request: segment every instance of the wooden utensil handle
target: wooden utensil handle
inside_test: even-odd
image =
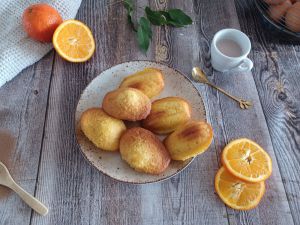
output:
[[[27,204],[34,210],[41,215],[46,216],[48,212],[48,208],[42,203],[37,199],[31,195],[14,182],[10,187],[13,190],[21,197],[23,201]]]

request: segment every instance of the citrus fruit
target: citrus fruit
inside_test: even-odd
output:
[[[93,55],[95,48],[95,44],[94,39],[92,33],[88,27],[83,23],[77,20],[66,20],[58,27],[54,33],[53,38],[53,43],[54,47],[59,55],[65,59],[71,62],[83,62],[88,60]]]
[[[226,169],[235,176],[243,180],[250,182],[259,182],[267,179],[271,175],[272,171],[272,161],[268,153],[263,150],[263,148],[253,141],[245,138],[241,138],[243,139],[238,139],[231,142],[225,147],[222,153],[222,162]]]
[[[22,18],[23,27],[26,32],[32,39],[43,42],[51,42],[53,34],[56,28],[63,22],[62,18],[56,9],[55,9],[49,5],[44,3],[39,3],[41,4],[34,4],[28,7],[24,12]]]
[[[230,207],[234,209],[241,210],[249,210],[257,206],[264,194],[265,190],[265,186],[264,182],[252,183],[247,182],[235,177],[230,173],[222,166],[217,173],[215,179],[215,188],[217,193],[224,203]]]

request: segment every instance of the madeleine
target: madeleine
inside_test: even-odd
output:
[[[176,130],[165,139],[164,143],[171,156],[172,160],[185,160],[196,156],[202,153],[207,150],[211,143],[213,139],[213,131],[211,126],[207,123],[203,121],[190,121],[176,129]]]
[[[129,165],[137,171],[146,173],[151,174],[159,174],[163,172],[168,166],[170,162],[170,156],[168,152],[164,146],[158,138],[151,132],[145,129],[139,127],[135,127],[127,130],[122,136],[120,142],[120,151],[122,159],[126,161]]]
[[[122,134],[125,132],[126,128],[125,124],[120,120],[114,118],[105,113],[101,108],[92,108],[87,110],[83,113],[81,117],[80,122],[81,129],[87,138],[97,147],[103,150],[110,151],[115,151],[119,149],[119,142]]]
[[[121,87],[128,87],[135,88],[141,91],[150,98],[151,98],[160,94],[164,87],[164,80],[162,72],[160,70],[153,68],[147,68],[127,77],[123,80],[120,86]]]
[[[139,90],[132,88],[119,88],[119,89],[109,92],[105,95],[102,105],[105,112],[111,116],[118,119],[130,121],[136,121],[141,120],[146,118],[150,112],[151,108],[151,102],[149,98]]]
[[[142,122],[142,126],[147,129],[155,133],[160,134],[166,134],[171,132],[181,125],[185,123],[191,119],[191,108],[189,103],[185,100],[179,97],[167,97],[162,99],[157,100],[152,103],[151,110],[149,116]]]

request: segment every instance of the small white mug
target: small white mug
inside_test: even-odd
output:
[[[224,29],[217,32],[214,37],[211,44],[211,63],[213,68],[218,71],[222,72],[226,72],[230,71],[235,72],[243,72],[250,71],[253,67],[253,63],[247,56],[251,49],[251,43],[247,35],[240,31],[235,29]],[[237,44],[240,49],[240,54],[232,56],[227,55],[218,48],[218,43],[223,40],[228,40],[232,41]]]

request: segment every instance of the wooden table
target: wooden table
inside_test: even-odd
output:
[[[21,72],[15,79],[0,88],[0,146],[2,159],[7,164],[14,178],[28,191],[44,202],[51,209],[46,217],[39,216],[27,207],[16,195],[1,187],[0,212],[0,224],[7,225],[44,224],[42,225],[109,224],[147,225],[208,224],[216,225],[225,224],[273,224],[300,224],[300,146],[300,46],[278,41],[262,26],[252,3],[247,0],[196,0],[192,1],[174,0],[139,1],[138,5],[142,6],[150,4],[152,8],[161,9],[174,7],[181,8],[191,15],[195,23],[187,28],[175,29],[167,27],[161,28],[155,27],[153,39],[149,52],[145,55],[138,50],[134,34],[126,22],[126,15],[122,5],[107,6],[113,1],[84,0],[76,17],[90,26],[95,36],[97,48],[94,56],[88,63],[76,64],[65,62],[53,50],[37,63]],[[195,85],[204,97],[208,118],[214,129],[215,136],[214,141],[209,150],[194,161],[185,171],[171,179],[157,184],[141,185],[133,185],[117,182],[103,175],[86,162],[80,152],[74,137],[74,111],[80,94],[89,82],[103,70],[116,64],[136,59],[144,59],[160,61],[182,71],[189,76],[192,67],[196,65],[201,66],[213,82],[234,94],[251,100],[255,103],[253,109],[246,111],[240,110],[236,103],[209,87],[199,84]],[[220,153],[228,141],[240,137],[247,137],[256,141],[268,151],[273,160],[273,173],[270,179],[266,182],[267,190],[261,203],[256,209],[245,212],[232,210],[222,203],[214,191],[214,176],[220,165]],[[240,29],[250,37],[253,45],[250,57],[254,62],[255,66],[251,73],[229,75],[213,72],[209,62],[208,46],[215,32],[225,27],[232,27]]]

